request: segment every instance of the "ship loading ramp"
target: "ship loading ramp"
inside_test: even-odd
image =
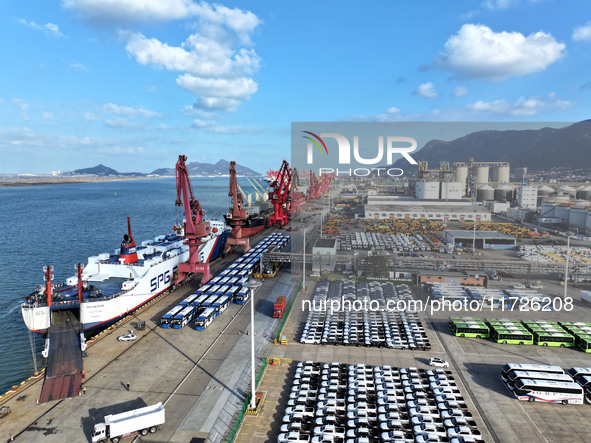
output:
[[[81,344],[80,340],[81,325],[79,321],[71,311],[53,311],[53,321],[48,334],[49,342],[49,352],[44,382],[38,403],[44,403],[49,401],[78,396],[81,390],[82,372],[83,368]]]

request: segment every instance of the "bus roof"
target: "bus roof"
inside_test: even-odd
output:
[[[528,379],[521,379],[516,382],[514,386],[518,389],[524,388],[533,388],[531,387],[540,388],[548,387],[563,388],[567,388],[571,389],[573,388],[580,389],[582,393],[582,387],[578,384],[574,382],[565,382],[550,380]]]
[[[550,365],[528,364],[508,363],[503,367],[503,371],[506,372],[521,370],[524,371],[551,372],[564,373],[564,371],[561,367],[557,366]]]

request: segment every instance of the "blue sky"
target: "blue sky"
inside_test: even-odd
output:
[[[282,159],[290,157],[290,125],[292,121],[504,121],[567,122],[591,119],[591,2],[566,0],[404,1],[307,1],[289,2],[247,1],[212,3],[184,0],[27,0],[1,3],[0,28],[2,35],[0,82],[0,173],[47,173],[54,170],[72,170],[102,163],[118,170],[148,172],[161,167],[173,167],[180,152],[188,155],[189,161],[214,162],[224,157],[262,172],[279,167]]]

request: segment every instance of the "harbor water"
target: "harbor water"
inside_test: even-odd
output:
[[[20,305],[36,286],[43,284],[43,266],[54,265],[55,283],[63,282],[68,277],[75,275],[75,263],[86,263],[89,256],[118,249],[127,229],[127,216],[131,217],[132,234],[137,243],[171,232],[174,225],[183,221],[184,208],[175,206],[176,188],[175,178],[151,179],[35,186],[0,187],[0,226],[3,233],[0,247],[0,343],[0,395],[33,374],[36,363],[39,370],[45,366],[41,354],[43,340],[40,335],[29,332],[22,319]],[[227,177],[192,178],[193,192],[206,212],[207,218],[221,219],[229,206]],[[247,193],[246,185],[239,181]],[[32,353],[31,341],[35,349]]]

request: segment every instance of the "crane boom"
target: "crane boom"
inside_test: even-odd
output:
[[[178,276],[175,281],[175,284],[181,282],[191,273],[203,273],[201,285],[212,279],[209,263],[203,263],[199,261],[199,248],[203,238],[211,234],[210,223],[204,220],[204,211],[200,203],[194,196],[186,164],[187,157],[184,155],[180,155],[176,165],[176,187],[177,191],[175,205],[184,207],[185,219],[185,223],[184,236],[189,247],[189,261],[179,264]]]

